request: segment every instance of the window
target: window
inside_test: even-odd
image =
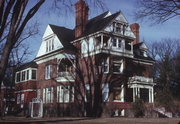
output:
[[[20,82],[21,73],[19,72],[17,72],[16,75],[16,82]]]
[[[103,89],[102,87],[102,98],[104,102],[108,101],[109,93],[109,85],[110,84],[106,83],[102,85]]]
[[[21,94],[21,104],[24,104],[24,94]]]
[[[36,70],[32,70],[32,75],[31,79],[36,79]]]
[[[16,72],[16,82],[19,82],[31,80],[35,80],[36,78],[36,70],[31,68],[29,68],[24,70],[23,70],[19,72]]]
[[[117,43],[116,41],[117,41],[114,37],[112,40],[112,46],[115,47],[116,47]]]
[[[40,89],[37,89],[37,98],[40,99]]]
[[[121,88],[114,88],[113,95],[113,100],[116,101],[121,101],[122,100],[121,93]]]
[[[52,65],[47,65],[45,68],[45,79],[50,79],[51,77],[52,69]]]
[[[140,53],[141,56],[147,57],[147,51],[143,50],[141,50]]]
[[[66,86],[61,85],[59,86],[57,86],[57,102],[60,103],[65,103],[74,102],[74,87],[73,87],[69,85],[64,85]]]
[[[46,41],[46,52],[50,52],[54,50],[54,39],[50,39]]]
[[[114,32],[119,33],[121,33],[122,29],[121,28],[121,24],[120,23],[116,23],[115,21],[114,26]]]
[[[113,61],[113,72],[118,73],[122,73],[123,71],[123,67],[124,69],[123,64],[123,60],[119,61]]]
[[[87,84],[85,86],[85,102],[89,102],[90,100],[90,92],[91,94],[90,90],[90,86],[91,85]]]
[[[121,48],[121,46],[122,40],[117,38],[113,38],[112,41],[112,47],[115,48]]]
[[[48,87],[50,88],[44,88],[43,91],[43,102],[46,103],[53,103],[53,87]]]
[[[102,72],[107,73],[109,72],[109,58],[107,57],[108,58],[104,58],[102,62]]]
[[[23,71],[22,73],[22,77],[21,81],[24,81],[25,80],[26,72],[27,71]]]
[[[20,102],[21,98],[21,95],[19,94],[17,94],[17,104],[20,104],[21,100]]]
[[[29,80],[29,70],[27,70],[26,75],[26,80]]]
[[[127,50],[131,50],[131,42],[127,41],[125,43],[125,49]]]

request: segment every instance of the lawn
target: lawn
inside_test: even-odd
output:
[[[100,118],[96,119],[84,118],[48,118],[42,119],[18,118],[10,118],[6,117],[5,120],[0,120],[0,124],[7,124],[11,123],[12,124],[17,123],[26,124],[24,123],[33,124],[180,124],[180,118],[147,118]]]

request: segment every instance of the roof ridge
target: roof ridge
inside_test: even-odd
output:
[[[92,18],[87,21],[88,22],[93,20],[104,15],[104,17],[106,13],[107,15],[110,11],[109,10],[105,12]]]
[[[70,30],[74,30],[72,29],[68,28],[64,26],[60,26],[52,24],[47,24],[50,25],[52,27],[60,28],[64,28]]]

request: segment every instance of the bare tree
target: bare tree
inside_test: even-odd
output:
[[[141,19],[146,18],[151,20],[156,23],[162,23],[166,21],[175,17],[176,17],[180,16],[180,1],[178,0],[138,0],[138,4],[139,8],[136,13],[135,15],[137,19]]]
[[[156,99],[160,104],[165,106],[168,109],[170,109],[170,107],[173,101],[173,96],[174,98],[173,92],[176,90],[175,85],[177,85],[178,80],[176,80],[175,75],[177,76],[178,74],[176,69],[179,64],[177,62],[178,58],[179,44],[180,43],[179,40],[169,39],[162,39],[162,41],[152,43],[150,49],[150,54],[156,61],[155,65],[154,66],[154,78],[157,85],[156,86],[156,93],[157,91]]]

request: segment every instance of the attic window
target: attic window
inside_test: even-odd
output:
[[[122,29],[121,26],[122,28],[121,24],[114,22],[113,26],[114,24],[113,28],[114,27],[113,31],[114,29],[114,32],[119,33],[121,33]]]
[[[46,42],[46,52],[50,52],[54,50],[54,39],[48,39]]]

